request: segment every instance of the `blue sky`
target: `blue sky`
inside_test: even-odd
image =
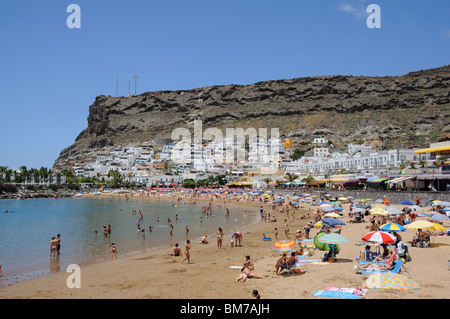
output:
[[[326,75],[360,75],[375,76],[396,75],[450,64],[450,1],[382,0],[287,0],[281,1],[265,0],[225,1],[203,0],[128,0],[47,0],[43,1],[1,0],[0,5],[0,134],[0,164],[15,168],[24,165],[28,167],[51,167],[62,149],[70,146],[81,131],[87,127],[88,109],[97,95],[115,95],[116,76],[119,76],[119,95],[127,96],[129,80],[134,93],[133,75],[138,74],[137,92],[186,89],[223,84],[248,84],[265,80]],[[373,2],[381,7],[381,29],[368,29],[366,8]],[[65,23],[69,15],[66,11],[68,5],[74,3],[81,7],[81,29],[69,29]]]

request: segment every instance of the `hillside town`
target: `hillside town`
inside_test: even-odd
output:
[[[213,181],[211,186],[260,188],[267,187],[290,188],[305,187],[320,187],[330,189],[364,189],[371,188],[413,190],[448,191],[450,181],[449,158],[450,142],[433,143],[426,149],[413,148],[403,149],[375,150],[373,146],[362,144],[348,144],[346,152],[335,151],[333,145],[324,137],[316,137],[311,142],[309,154],[296,158],[289,140],[270,139],[266,141],[254,140],[247,141],[243,147],[245,156],[238,161],[227,160],[227,148],[230,144],[233,156],[239,149],[240,145],[224,140],[222,144],[205,143],[190,147],[190,154],[182,164],[173,160],[177,145],[172,141],[164,141],[160,144],[145,143],[138,146],[115,147],[111,152],[97,154],[96,161],[83,164],[76,164],[73,169],[60,172],[47,171],[47,175],[42,173],[42,169],[35,174],[28,172],[28,177],[20,179],[21,169],[11,172],[4,169],[0,177],[11,182],[21,182],[27,184],[65,184],[67,180],[74,177],[81,181],[82,187],[88,187],[92,180],[107,182],[115,181],[115,184],[126,183],[127,185],[173,187],[196,187],[204,185],[205,180]],[[211,149],[215,155],[211,157]]]

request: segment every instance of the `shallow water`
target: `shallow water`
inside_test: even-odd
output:
[[[168,247],[168,253],[177,241],[182,247],[186,240],[196,241],[204,234],[208,234],[209,241],[215,245],[215,233],[220,226],[224,231],[225,238],[233,231],[256,221],[258,213],[249,211],[245,215],[242,210],[231,209],[230,217],[226,219],[226,209],[214,204],[212,213],[216,217],[206,217],[202,212],[202,203],[194,205],[182,203],[173,208],[172,201],[136,199],[129,200],[68,198],[60,199],[0,200],[0,262],[3,271],[0,284],[5,284],[58,271],[66,271],[68,265],[110,260],[109,245],[115,241],[118,250],[116,258],[136,253],[144,252],[163,247]],[[51,237],[61,233],[61,253],[59,257],[49,257]],[[136,225],[140,214],[131,214],[132,210],[141,210],[143,217],[140,227],[145,229],[145,240],[139,232]],[[112,233],[105,237],[103,233],[103,226],[112,226]],[[173,236],[169,235],[168,217],[173,222]],[[189,227],[189,235],[186,234],[185,225]],[[149,233],[149,226],[153,226],[153,231]],[[99,235],[94,235],[97,229]],[[160,222],[155,221],[159,216]],[[5,211],[14,211],[6,214]]]

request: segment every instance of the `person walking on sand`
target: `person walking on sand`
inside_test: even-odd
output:
[[[184,263],[185,260],[189,261],[188,262],[189,265],[190,263],[190,250],[191,246],[190,244],[190,240],[187,240],[186,243],[185,250],[184,252],[186,257],[180,262],[183,263]]]
[[[286,218],[285,221],[284,228],[286,239],[289,239],[289,235],[288,232],[289,234],[288,222]]]
[[[216,232],[217,242],[217,246],[220,250],[222,248],[223,234],[222,228],[219,227],[217,233]]]
[[[50,248],[50,254],[49,256],[51,257],[53,253],[53,257],[55,257],[57,251],[57,247],[58,243],[54,235],[51,239]]]

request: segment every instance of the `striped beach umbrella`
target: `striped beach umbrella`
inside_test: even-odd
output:
[[[341,244],[348,243],[349,241],[348,239],[341,235],[336,233],[331,233],[329,234],[323,235],[323,236],[319,238],[319,241],[323,243],[330,244]]]
[[[417,283],[413,281],[409,278],[402,274],[389,272],[383,272],[381,273],[377,273],[370,275],[368,279],[363,283],[363,287],[371,289],[396,290],[417,290],[421,288]]]
[[[275,243],[272,247],[272,251],[280,254],[287,253],[298,250],[300,249],[299,245],[294,241],[292,240],[283,240]]]
[[[381,226],[380,225],[380,230],[386,232],[402,232],[406,231],[406,228],[398,224],[394,223],[387,223]]]
[[[368,233],[361,238],[362,241],[374,242],[381,243],[387,243],[385,244],[392,243],[393,243],[397,240],[394,236],[389,233],[382,231],[373,231]]]

